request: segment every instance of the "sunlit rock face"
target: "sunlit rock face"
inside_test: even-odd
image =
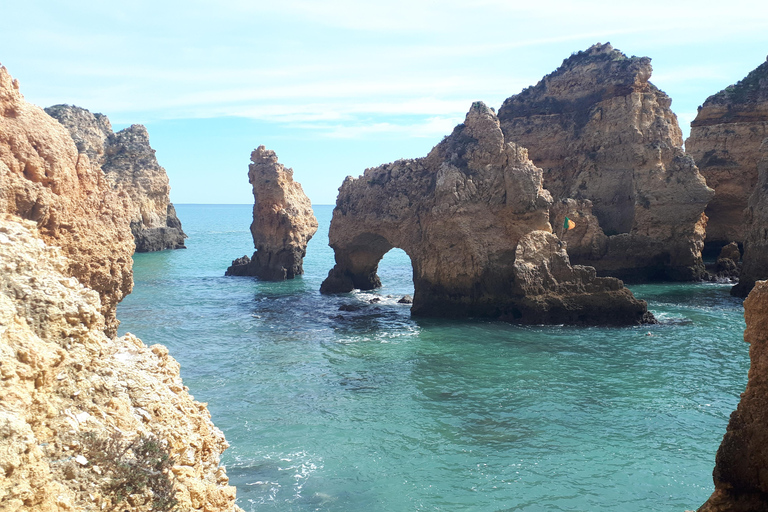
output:
[[[750,512],[768,510],[768,391],[768,286],[768,281],[758,281],[744,303],[746,326],[743,339],[750,345],[749,351],[751,362],[747,386],[736,409],[731,415],[726,431],[716,456],[716,465],[713,473],[715,492],[697,512]]]
[[[253,221],[250,227],[256,251],[251,258],[245,256],[234,261],[226,271],[226,275],[245,276],[254,276],[264,280],[277,281],[293,278],[303,273],[303,258],[305,257],[307,244],[318,229],[318,223],[312,209],[311,203],[299,183],[293,180],[293,171],[279,163],[275,152],[260,146],[252,152],[248,175],[254,196]]]
[[[761,157],[758,163],[758,181],[749,199],[747,207],[744,212],[746,231],[744,246],[743,264],[738,284],[731,289],[732,295],[744,297],[749,294],[756,281],[768,279],[768,137],[762,143],[760,150]]]
[[[106,332],[113,336],[117,327],[115,311],[118,302],[132,290],[132,258],[134,243],[129,227],[130,199],[112,187],[99,167],[91,163],[88,154],[79,152],[69,132],[40,108],[26,102],[20,93],[18,84],[4,67],[0,67],[0,212],[13,214],[36,223],[42,237],[48,244],[61,247],[67,255],[66,274],[75,277],[83,284],[99,293],[102,312],[106,319]]]
[[[94,114],[83,108],[66,105],[55,105],[44,110],[68,129],[80,152],[87,154],[92,164],[101,167],[114,190],[129,197],[132,203],[129,210],[131,230],[135,238],[136,252],[147,252],[183,248],[185,236],[174,207],[169,198],[170,191],[169,182],[165,169],[158,164],[154,149],[150,147],[148,131],[141,125],[133,125],[116,133],[112,131],[111,124],[106,116],[98,113]]]
[[[550,194],[542,186],[542,172],[528,158],[526,149],[505,140],[494,111],[480,102],[473,104],[465,120],[424,158],[398,161],[367,170],[357,179],[348,177],[341,186],[329,233],[330,243],[335,252],[336,264],[322,285],[322,293],[348,292],[355,288],[370,289],[381,286],[376,271],[382,256],[395,246],[407,252],[413,265],[414,288],[413,315],[454,317],[473,316],[499,318],[519,323],[636,324],[649,319],[645,302],[636,300],[617,278],[597,278],[592,267],[571,266],[564,246],[552,232],[549,220]]]
[[[563,234],[573,262],[595,266],[599,274],[635,281],[660,279],[696,280],[704,271],[701,255],[706,223],[704,208],[713,195],[690,157],[682,151],[682,135],[668,96],[649,82],[652,70],[649,58],[628,57],[607,44],[597,44],[566,59],[560,67],[537,84],[504,101],[498,116],[506,139],[526,147],[533,162],[544,170],[544,186],[554,197],[553,226],[562,225],[565,212],[573,219],[583,218],[590,224],[589,233],[574,231]],[[560,204],[569,198],[575,202]]]
[[[763,155],[760,149],[762,142],[768,135],[768,60],[737,83],[709,97],[699,109],[697,116],[691,124],[691,132],[685,146],[687,153],[693,156],[708,185],[716,191],[705,212],[709,218],[706,242],[720,247],[732,241],[743,243],[747,235],[747,217],[743,214],[758,181],[758,164]]]

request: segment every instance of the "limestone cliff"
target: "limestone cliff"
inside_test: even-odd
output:
[[[254,195],[253,221],[250,227],[256,251],[251,258],[245,256],[234,261],[226,271],[226,275],[255,276],[261,279],[275,281],[290,279],[303,273],[303,259],[306,254],[307,244],[318,229],[318,224],[313,212],[309,198],[304,193],[300,184],[293,180],[293,171],[279,163],[275,152],[259,145],[252,153],[248,176]]]
[[[0,509],[6,511],[119,510],[137,511],[158,510],[176,500],[180,510],[234,511],[235,489],[227,485],[228,479],[218,460],[227,445],[222,433],[212,424],[206,406],[193,400],[181,381],[178,364],[161,345],[146,346],[132,334],[110,340],[103,332],[105,326],[99,295],[69,276],[68,252],[46,244],[37,234],[37,224],[12,215],[0,214]],[[118,477],[104,456],[110,454],[137,468],[141,453],[134,446],[133,454],[114,449],[116,441],[135,439],[142,435],[159,442],[159,452],[167,451],[174,460],[169,472],[154,476],[167,488],[149,483],[131,490],[114,486]]]
[[[636,300],[617,278],[597,278],[593,268],[570,265],[564,246],[551,232],[549,221],[550,194],[542,186],[542,171],[529,160],[525,148],[506,142],[495,113],[481,102],[473,104],[465,120],[424,158],[403,160],[370,169],[357,179],[348,177],[341,186],[329,233],[330,243],[335,252],[336,264],[321,287],[323,293],[347,292],[355,288],[371,289],[381,285],[376,272],[381,257],[394,246],[407,252],[413,265],[414,293],[412,311],[414,315],[460,317],[467,316],[494,317],[520,323],[633,324],[649,319],[645,302]]]
[[[760,145],[768,135],[768,60],[750,73],[741,81],[708,98],[700,108],[692,124],[690,136],[686,141],[686,150],[695,160],[708,185],[716,191],[705,212],[709,218],[707,228],[707,243],[721,246],[732,241],[743,242],[746,236],[744,210],[758,180],[757,166],[761,156]]]
[[[113,189],[131,198],[130,216],[131,230],[134,236],[137,252],[144,252],[184,248],[185,235],[169,197],[170,189],[166,171],[157,162],[155,150],[151,148],[146,128],[141,125],[133,125],[116,133],[112,131],[111,124],[104,114],[94,114],[83,108],[66,105],[55,105],[44,110],[68,129],[80,152],[87,154],[91,163],[102,168]]]
[[[600,275],[609,275],[636,281],[655,279],[690,280],[698,278],[704,269],[701,257],[706,221],[703,211],[712,194],[693,162],[682,150],[682,135],[675,115],[670,109],[671,99],[648,81],[652,70],[649,58],[628,57],[606,44],[597,44],[566,59],[560,67],[537,84],[504,101],[498,115],[506,139],[526,147],[533,162],[544,170],[544,187],[552,193],[557,206],[562,200],[573,199],[567,206],[572,216],[590,218],[590,234],[571,232],[564,235],[572,261],[594,266]],[[562,225],[561,209],[553,217],[553,224]]]
[[[744,245],[743,265],[741,271],[738,284],[732,288],[731,293],[736,296],[747,296],[757,280],[768,279],[768,137],[762,143],[760,150],[761,157],[758,163],[758,181],[750,197],[745,214],[746,235]]]
[[[713,473],[715,492],[697,512],[750,512],[768,510],[768,439],[768,342],[768,281],[759,281],[744,302],[746,326],[743,339],[750,344],[749,352],[751,362],[746,390],[742,395],[736,410],[732,414],[725,434],[716,456],[716,465]]]
[[[131,291],[133,240],[128,229],[128,211],[130,200],[124,192],[113,190],[98,167],[92,165],[86,153],[80,153],[68,131],[40,108],[26,102],[20,93],[18,84],[4,67],[0,66],[0,212],[11,213],[36,222],[46,243],[62,247],[68,257],[66,273],[100,294],[102,311],[106,319],[106,332],[112,336],[116,331],[115,307],[120,300]]]

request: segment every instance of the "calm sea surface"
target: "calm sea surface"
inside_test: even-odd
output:
[[[634,294],[646,300],[663,325],[635,328],[520,327],[497,322],[412,319],[398,298],[412,292],[410,261],[401,250],[390,251],[380,265],[382,290],[322,297],[318,290],[334,259],[326,237],[333,207],[315,206],[320,228],[308,247],[304,277],[279,284],[222,276],[233,258],[252,253],[251,205],[177,205],[178,214],[189,237],[186,250],[134,255],[135,289],[119,306],[120,332],[133,332],[148,344],[163,343],[181,364],[184,381],[196,399],[205,402],[231,445],[223,459],[244,510],[309,511],[682,511],[700,506],[712,491],[714,457],[732,410],[745,386],[749,364],[741,301],[730,297],[725,285],[681,284],[633,286]],[[339,311],[340,305],[361,305],[359,311]]]

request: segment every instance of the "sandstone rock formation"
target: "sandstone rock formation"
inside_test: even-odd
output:
[[[65,128],[39,108],[26,102],[18,89],[18,82],[13,79],[4,67],[0,67],[0,212],[11,213],[36,222],[46,243],[62,247],[67,256],[67,274],[100,293],[102,312],[106,319],[106,332],[113,336],[116,330],[115,310],[117,303],[132,290],[132,258],[134,244],[128,228],[128,210],[130,199],[122,192],[113,190],[98,167],[91,164],[87,154],[79,153],[72,138]]]
[[[746,236],[744,210],[758,180],[757,165],[762,155],[759,150],[762,142],[768,135],[768,60],[737,83],[708,98],[700,108],[697,116],[691,124],[691,135],[686,141],[686,152],[693,156],[708,185],[716,191],[705,212],[709,218],[706,243],[720,246],[732,241],[743,242]]]
[[[560,67],[537,84],[504,101],[498,115],[506,139],[527,148],[532,162],[544,170],[544,187],[552,193],[557,210],[553,212],[553,225],[562,225],[561,213],[568,209],[574,219],[581,217],[589,220],[589,233],[576,231],[564,235],[572,262],[594,266],[599,274],[635,281],[656,279],[691,280],[698,278],[704,269],[701,257],[706,221],[703,211],[712,194],[693,162],[682,150],[682,135],[675,115],[670,109],[671,99],[648,81],[652,70],[649,58],[628,57],[606,44],[597,44],[566,59]],[[561,206],[567,198],[574,201]]]
[[[227,485],[228,479],[218,460],[227,445],[223,435],[211,422],[206,406],[193,400],[181,381],[178,364],[160,344],[148,347],[131,334],[110,340],[103,332],[105,326],[99,295],[69,276],[70,261],[64,256],[68,251],[48,245],[39,236],[37,223],[0,213],[0,509],[6,511],[109,510],[146,511],[154,499],[146,488],[134,489],[122,502],[111,484],[113,476],[93,451],[94,444],[117,438],[133,439],[140,435],[153,436],[175,460],[171,474],[164,475],[174,491],[167,496],[178,501],[179,510],[222,511],[239,510],[234,505],[235,489]]]
[[[65,105],[56,105],[45,109],[47,113],[56,119],[68,129],[80,152],[87,154],[92,164],[102,168],[113,189],[130,197],[132,205],[129,210],[131,227],[137,252],[145,252],[184,248],[185,235],[169,197],[170,188],[166,171],[157,162],[155,150],[151,148],[146,128],[141,125],[133,125],[116,133],[112,131],[111,123],[105,115],[92,113],[80,107]]]
[[[551,232],[549,221],[550,194],[542,186],[542,171],[529,160],[525,148],[506,142],[495,113],[479,101],[472,106],[464,121],[423,159],[401,160],[368,170],[358,179],[348,177],[341,186],[329,233],[330,243],[335,252],[336,264],[320,288],[323,293],[349,292],[353,289],[372,289],[381,285],[376,272],[379,261],[392,247],[399,247],[409,255],[413,266],[414,288],[412,315],[457,317],[470,316],[499,318],[520,323],[635,324],[649,319],[645,302],[636,300],[617,278],[597,278],[593,268],[570,265],[564,246]]]
[[[318,224],[313,212],[309,198],[304,193],[301,185],[293,180],[293,171],[279,163],[275,152],[259,145],[252,153],[248,176],[252,187],[255,200],[251,230],[256,250],[251,259],[246,256],[236,259],[226,271],[226,275],[245,276],[255,276],[261,279],[273,281],[292,279],[296,276],[303,274],[303,261],[308,243],[317,230]]]
[[[759,281],[744,302],[746,325],[744,340],[751,345],[749,350],[751,363],[747,386],[736,409],[732,414],[725,434],[716,456],[716,465],[713,473],[715,492],[697,512],[750,512],[768,510],[768,441],[768,346],[768,281]]]
[[[738,284],[732,288],[731,294],[742,297],[747,296],[757,280],[768,279],[768,138],[764,139],[760,148],[761,157],[758,164],[758,181],[749,199],[748,206],[745,211],[746,235],[744,243],[743,265],[741,271]]]

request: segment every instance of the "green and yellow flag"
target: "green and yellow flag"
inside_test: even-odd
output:
[[[564,222],[564,230],[567,231],[573,229],[576,225],[573,220],[569,219],[566,215]]]

